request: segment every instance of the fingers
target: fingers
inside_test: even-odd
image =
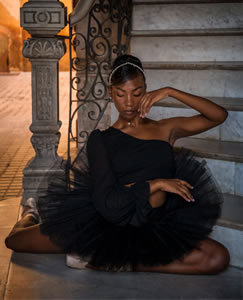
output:
[[[190,202],[194,202],[195,200],[188,189],[185,187],[180,187],[178,190],[178,194],[187,201]]]
[[[193,186],[191,185],[186,181],[180,179],[176,179],[180,184],[184,185],[189,188],[192,189],[193,189]]]
[[[193,189],[193,187],[187,182],[183,180],[177,179],[176,179],[178,186],[178,194],[187,201],[190,202],[194,202],[195,200],[191,194],[189,190],[189,189]]]
[[[153,104],[151,96],[150,96],[147,92],[141,100],[139,104],[139,106],[138,110],[140,114],[140,117],[144,118],[149,112]]]
[[[168,89],[166,88],[163,88],[156,90],[145,93],[145,94],[141,100],[139,106],[138,110],[140,113],[140,115],[143,119],[145,116],[150,110],[153,104],[159,101],[168,97]]]

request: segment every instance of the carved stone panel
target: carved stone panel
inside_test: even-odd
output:
[[[57,38],[31,38],[25,41],[24,40],[23,55],[26,57],[31,59],[38,58],[52,58],[59,59],[65,54],[66,50],[66,46],[63,39]]]
[[[57,0],[51,1],[35,1],[31,0],[25,4],[20,10],[21,26],[31,34],[33,35],[40,36],[54,35],[58,33],[62,29],[66,26],[67,22],[67,10],[62,3]]]
[[[37,97],[36,102],[36,119],[39,120],[51,120],[53,115],[52,103],[53,95],[53,78],[51,75],[51,71],[49,67],[44,66],[40,66],[36,68],[36,86],[37,84],[36,93]]]
[[[60,137],[60,133],[56,133],[56,134],[47,135],[39,134],[35,134],[31,137],[31,141],[36,153],[36,155],[32,162],[30,163],[30,167],[38,166],[39,167],[53,167],[57,162],[59,165],[59,161],[60,157],[57,154],[57,150],[59,142]]]

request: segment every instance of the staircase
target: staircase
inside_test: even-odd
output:
[[[175,146],[189,148],[195,152],[199,159],[205,158],[225,196],[222,216],[214,230],[212,237],[226,245],[231,254],[231,265],[243,268],[243,115],[243,1],[171,0],[134,0],[132,36],[130,52],[141,59],[145,68],[148,90],[152,90],[165,86],[171,86],[190,93],[206,97],[228,109],[229,115],[225,123],[218,127],[193,137],[179,140]],[[179,115],[188,116],[198,113],[173,99],[159,102],[151,111],[149,117],[153,119],[166,118]],[[112,107],[112,122],[116,119],[115,111]]]

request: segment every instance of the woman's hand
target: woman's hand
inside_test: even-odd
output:
[[[166,197],[165,196],[165,192],[169,192],[174,193],[179,195],[188,202],[193,202],[195,201],[191,194],[190,189],[193,189],[193,186],[192,186],[187,182],[183,180],[179,179],[152,179],[154,180],[149,180],[148,182],[150,186],[150,197],[149,201],[152,207],[159,207],[163,205],[165,201]]]
[[[179,195],[183,198],[188,202],[194,202],[195,200],[191,194],[190,190],[193,189],[193,186],[192,186],[187,182],[183,180],[179,179],[161,179],[160,182],[160,189],[163,191],[174,193]]]
[[[145,93],[139,104],[139,106],[138,110],[140,114],[140,117],[145,117],[146,114],[148,114],[153,104],[161,100],[168,98],[169,89],[167,88],[163,88],[156,90]]]

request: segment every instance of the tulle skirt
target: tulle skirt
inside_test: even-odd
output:
[[[220,215],[222,200],[222,195],[204,161],[198,162],[189,151],[180,151],[176,156],[176,171],[175,178],[180,178],[190,183],[195,188],[191,191],[196,202],[188,202],[176,194],[168,193],[166,202],[163,206],[153,209],[148,218],[148,222],[140,227],[130,225],[118,226],[107,221],[96,210],[91,200],[91,185],[88,171],[78,168],[72,168],[72,180],[67,184],[66,178],[56,178],[51,185],[46,195],[40,198],[38,202],[38,208],[41,219],[41,232],[49,236],[52,241],[68,253],[74,253],[89,259],[89,263],[96,267],[104,267],[108,270],[118,270],[125,267],[134,270],[138,264],[150,266],[168,264],[177,259],[181,259],[192,250],[200,246],[200,241],[204,240],[210,233],[217,219]]]

